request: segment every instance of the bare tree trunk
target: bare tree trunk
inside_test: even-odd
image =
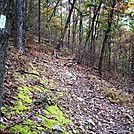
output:
[[[8,42],[8,38],[10,33],[10,11],[9,11],[11,8],[12,3],[10,3],[10,0],[1,0],[0,3],[0,117],[1,115],[2,99],[2,94],[4,86],[4,82],[5,68],[5,62],[7,53],[6,51]]]
[[[97,15],[100,9],[102,4],[102,0],[101,0],[97,9],[95,5],[94,10],[94,12],[92,21],[91,26],[91,28],[89,28],[89,30],[87,34],[85,45],[85,47],[86,47],[90,38],[91,32],[94,32],[94,27],[95,21],[97,17]],[[90,25],[88,26],[90,27]],[[91,45],[91,47],[92,47],[92,46]]]
[[[80,50],[82,45],[83,31],[83,22],[82,9],[82,0],[79,0],[79,6],[80,14],[80,18],[79,31],[79,44]]]
[[[70,48],[70,22],[68,25],[68,32],[67,37],[68,35],[67,40],[67,47]],[[70,10],[70,5],[69,7],[69,12]]]
[[[22,11],[23,5],[22,0],[16,0],[16,4],[17,14],[16,12],[17,16],[17,32],[16,39],[17,37],[16,41],[18,50],[22,53],[24,52],[23,45],[23,35],[22,31],[23,23],[23,15]]]
[[[60,1],[61,0],[58,0],[56,4],[50,17],[48,20],[48,22],[50,22],[53,16],[54,14],[55,16],[56,9]]]
[[[79,25],[79,44],[77,52],[77,59],[78,61],[76,62],[80,63],[81,59],[82,47],[83,31],[83,19],[82,6],[82,0],[79,0],[79,9],[77,9],[79,13],[80,20]]]
[[[64,31],[62,32],[61,39],[57,46],[57,49],[60,50],[60,48],[63,44],[63,41],[68,27],[69,22],[70,24],[70,19],[73,11],[76,0],[73,0],[72,4],[70,1],[70,0],[69,1],[70,5],[71,3],[71,8],[68,15],[67,20],[65,24]]]
[[[40,45],[40,0],[38,0],[38,42]]]
[[[52,18],[55,14],[56,12],[56,8],[57,8],[60,1],[61,0],[58,0],[54,8],[52,13],[51,14],[49,19],[47,15],[47,25],[49,33],[49,43],[51,46],[52,40],[52,34],[50,24],[50,22]],[[47,4],[48,4],[48,3],[47,2]],[[47,9],[48,11],[48,8]]]
[[[132,60],[131,65],[131,75],[134,80],[134,42],[132,42],[132,55],[131,62]],[[133,38],[133,37],[132,36],[132,38]]]
[[[101,75],[102,69],[103,58],[106,46],[109,35],[108,35],[111,30],[113,16],[114,14],[114,8],[116,4],[116,0],[111,1],[112,5],[111,4],[111,9],[110,13],[108,17],[108,26],[104,36],[102,47],[99,61],[99,72]]]
[[[27,30],[31,32],[32,28],[32,21],[33,17],[32,19],[33,7],[33,0],[30,0],[29,3],[28,11],[27,22]]]
[[[76,43],[76,28],[78,23],[78,19],[76,19],[75,15],[75,11],[74,9],[73,16],[73,22],[72,35],[72,54],[74,50],[74,49],[76,46],[75,47]]]
[[[62,33],[62,29],[63,23],[62,16],[63,16],[62,12],[62,8],[63,4],[62,6],[62,0],[61,0],[60,5],[60,13],[61,11],[60,15],[61,23],[60,21],[61,27],[61,35]]]

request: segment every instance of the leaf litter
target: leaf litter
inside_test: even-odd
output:
[[[11,48],[7,61],[6,68],[7,66],[7,72],[5,78],[5,89],[3,92],[3,107],[2,112],[3,114],[0,120],[1,123],[0,128],[1,128],[0,133],[20,133],[24,134],[31,133],[29,134],[47,133],[45,134],[54,133],[59,133],[86,134],[117,134],[130,134],[134,133],[134,115],[133,110],[134,106],[132,101],[133,95],[127,94],[123,95],[111,84],[100,78],[97,74],[90,70],[77,64],[71,57],[62,52],[58,52],[59,56],[58,58],[52,56],[52,50],[47,47],[29,44],[26,46],[26,50],[24,54],[20,54],[15,48]]]

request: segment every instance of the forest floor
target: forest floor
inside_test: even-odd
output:
[[[25,54],[20,54],[14,47],[10,47],[8,54],[8,57],[6,65],[7,70],[5,82],[5,89],[3,92],[3,100],[2,116],[0,119],[0,129],[1,127],[0,133],[7,133],[36,134],[49,134],[62,133],[66,134],[70,133],[75,134],[134,134],[134,96],[132,93],[130,94],[120,89],[115,88],[112,84],[104,80],[97,75],[92,69],[88,68],[82,66],[77,64],[75,60],[64,51],[53,53],[53,49],[44,46],[34,45],[29,44],[25,46]]]

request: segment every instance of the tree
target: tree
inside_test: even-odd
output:
[[[1,115],[2,99],[3,84],[4,82],[5,66],[5,62],[7,53],[6,53],[8,41],[9,36],[10,32],[10,12],[12,11],[10,11],[12,3],[12,1],[10,0],[1,0],[0,3],[0,15],[1,13],[0,18],[0,115]]]
[[[132,41],[132,62],[131,66],[132,74],[132,78],[134,78],[134,43]]]
[[[71,3],[71,7],[69,11],[69,12],[65,25],[64,29],[62,33],[60,41],[57,46],[58,51],[63,44],[63,41],[65,36],[66,30],[67,32],[68,24],[70,23],[70,19],[75,5],[76,0],[73,0],[72,4],[70,1],[70,0],[69,1],[70,5]]]
[[[38,0],[38,42],[40,45],[40,0]]]
[[[27,38],[30,34],[29,42],[34,38],[32,37],[38,38],[38,42],[40,42],[40,38],[42,38],[44,42],[52,45],[56,45],[57,49],[60,49],[61,46],[68,46],[68,49],[72,49],[74,54],[76,53],[77,62],[92,67],[99,68],[100,74],[103,68],[106,71],[116,71],[120,72],[133,70],[133,55],[132,46],[128,48],[127,42],[125,38],[123,37],[125,32],[125,27],[123,34],[120,35],[121,31],[123,30],[124,24],[121,23],[122,16],[133,16],[133,11],[129,9],[133,8],[132,1],[127,2],[123,2],[115,0],[114,1],[110,0],[109,1],[97,0],[87,1],[89,0],[68,0],[64,1],[56,0],[48,0],[44,1],[40,0],[23,0],[25,3],[25,7],[24,14],[23,23],[28,28],[24,29]],[[124,38],[125,44],[122,42]],[[20,21],[18,18],[16,22]],[[122,46],[123,48],[123,54],[122,51]],[[116,49],[116,51],[112,50]],[[20,17],[20,15],[17,16]]]
[[[106,30],[105,33],[102,46],[100,57],[99,62],[99,72],[101,75],[102,68],[103,58],[106,46],[109,35],[108,35],[111,30],[112,23],[114,12],[114,8],[116,4],[116,0],[114,0],[110,2],[110,5],[111,9],[108,17],[108,21],[107,24],[108,22],[107,26],[108,25]]]
[[[23,7],[23,1],[21,0],[16,0],[16,24],[17,28],[16,41],[16,45],[19,51],[22,53],[24,52],[23,45],[23,30],[22,32],[23,24],[23,15],[22,11]]]

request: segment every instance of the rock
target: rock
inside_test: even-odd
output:
[[[46,134],[44,131],[40,131],[40,134]]]
[[[67,72],[63,74],[63,77],[66,79],[72,79],[74,77],[72,73],[68,72]]]
[[[55,131],[59,132],[63,132],[63,130],[58,126],[54,124],[52,127],[52,130]]]

